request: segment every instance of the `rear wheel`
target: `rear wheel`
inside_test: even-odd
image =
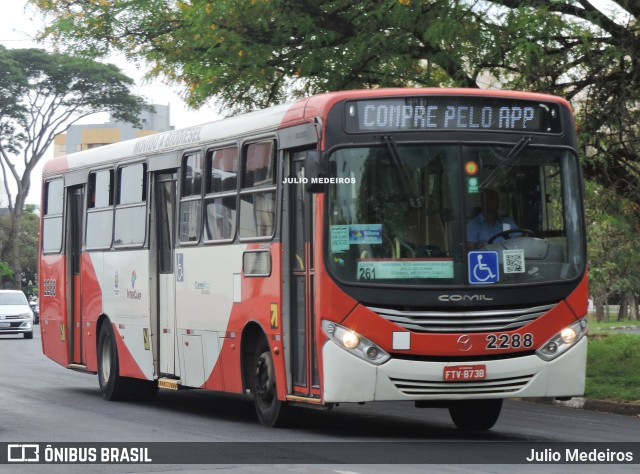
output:
[[[257,415],[261,424],[268,426],[280,426],[285,422],[286,414],[286,407],[284,403],[278,399],[277,394],[273,358],[268,344],[264,340],[258,345],[258,349],[255,353],[253,368],[253,384],[252,388]]]
[[[149,401],[155,398],[158,392],[158,384],[154,381],[124,377],[119,375],[119,361],[115,336],[112,328],[110,322],[105,322],[101,328],[98,343],[98,375],[100,387],[102,394],[105,399],[114,401],[121,400]]]
[[[101,327],[98,342],[98,375],[100,388],[104,398],[108,400],[123,400],[127,393],[127,380],[123,377],[119,375],[119,363],[115,336],[110,322],[106,321]]]
[[[449,408],[450,415],[454,423],[459,429],[471,431],[481,431],[488,430],[494,426],[500,415],[503,399],[491,399],[489,400],[463,400],[454,402]]]

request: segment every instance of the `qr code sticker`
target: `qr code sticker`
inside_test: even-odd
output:
[[[515,250],[503,250],[502,254],[503,258],[503,269],[504,273],[525,273],[525,264],[524,249],[517,249]]]

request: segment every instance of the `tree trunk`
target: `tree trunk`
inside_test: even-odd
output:
[[[630,291],[629,294],[630,308],[629,315],[629,319],[633,321],[637,321],[638,319],[638,303],[637,296],[634,292]]]
[[[601,322],[605,321],[604,303],[603,298],[599,296],[594,296],[594,304],[596,312],[596,321]]]
[[[22,208],[15,207],[11,215],[11,224],[9,232],[7,253],[8,257],[7,262],[14,272],[13,277],[13,288],[20,290],[22,283],[22,273],[19,243],[21,235],[21,222]]]
[[[620,303],[616,321],[621,321],[625,320],[627,316],[628,306],[628,297],[626,292],[625,292],[620,299]]]
[[[18,192],[16,193],[15,202],[12,208],[10,208],[11,214],[11,224],[8,237],[8,247],[6,251],[7,258],[6,259],[8,264],[14,272],[13,279],[13,288],[18,290],[22,289],[22,273],[20,249],[19,243],[22,237],[21,232],[21,224],[24,204],[29,188],[29,179],[23,178],[23,180],[18,182]]]

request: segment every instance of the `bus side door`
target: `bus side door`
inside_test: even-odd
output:
[[[84,207],[84,185],[67,188],[67,210],[66,233],[68,237],[66,245],[67,274],[66,278],[67,284],[66,292],[67,296],[67,321],[70,355],[71,362],[77,364],[84,364],[85,360],[82,342],[82,327],[83,323],[82,312],[81,279],[82,244]]]
[[[152,321],[152,333],[159,335],[153,338],[155,347],[153,352],[157,359],[156,364],[160,376],[165,375],[173,376],[178,375],[179,367],[176,358],[176,323],[175,298],[176,278],[180,279],[182,270],[179,263],[174,261],[177,168],[176,170],[164,170],[153,173],[153,222],[151,226],[151,258],[155,260],[155,271],[153,271],[156,280],[155,289],[156,296],[152,302],[155,306],[156,321]],[[153,327],[157,320],[157,329]]]

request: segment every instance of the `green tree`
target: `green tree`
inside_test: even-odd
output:
[[[21,274],[21,279],[23,283],[22,288],[29,296],[37,287],[38,251],[39,229],[39,216],[36,212],[35,206],[27,204],[21,216],[19,244]],[[11,250],[11,246],[9,240],[9,235],[11,231],[12,219],[10,214],[0,216],[0,259],[4,261]],[[0,266],[0,280],[3,287],[7,286],[14,287],[14,271],[7,265],[8,272],[3,272]]]
[[[14,285],[20,289],[22,274],[20,251],[22,214],[31,186],[31,174],[53,142],[55,136],[83,117],[98,112],[109,112],[118,119],[137,124],[139,112],[144,105],[143,100],[129,93],[133,82],[115,66],[59,53],[51,53],[38,49],[6,49],[0,45],[0,162],[11,215],[11,225],[8,231],[6,246],[2,256],[14,271]]]
[[[72,51],[92,56],[108,54],[112,50],[121,51],[130,58],[147,61],[151,75],[161,75],[184,86],[187,103],[196,107],[215,96],[224,106],[237,109],[262,107],[305,94],[351,88],[416,84],[439,84],[473,86],[475,81],[464,52],[476,40],[478,27],[468,29],[468,24],[476,22],[476,15],[468,16],[469,10],[442,0],[429,2],[376,0],[353,1],[265,0],[182,1],[168,2],[161,0],[84,0],[30,0],[54,20],[44,33]]]
[[[0,261],[0,281],[4,281],[6,277],[7,278],[13,278],[13,271],[8,265],[6,262]]]
[[[638,293],[640,286],[640,242],[637,237],[640,230],[640,221],[634,204],[627,200],[621,198],[612,190],[588,181],[586,188],[585,197],[587,211],[586,216],[588,232],[588,248],[590,272],[590,292],[594,300],[597,320],[602,321],[608,318],[605,308],[610,298],[615,296],[620,301],[620,310],[617,319],[624,319],[628,316],[632,319],[637,319]]]

